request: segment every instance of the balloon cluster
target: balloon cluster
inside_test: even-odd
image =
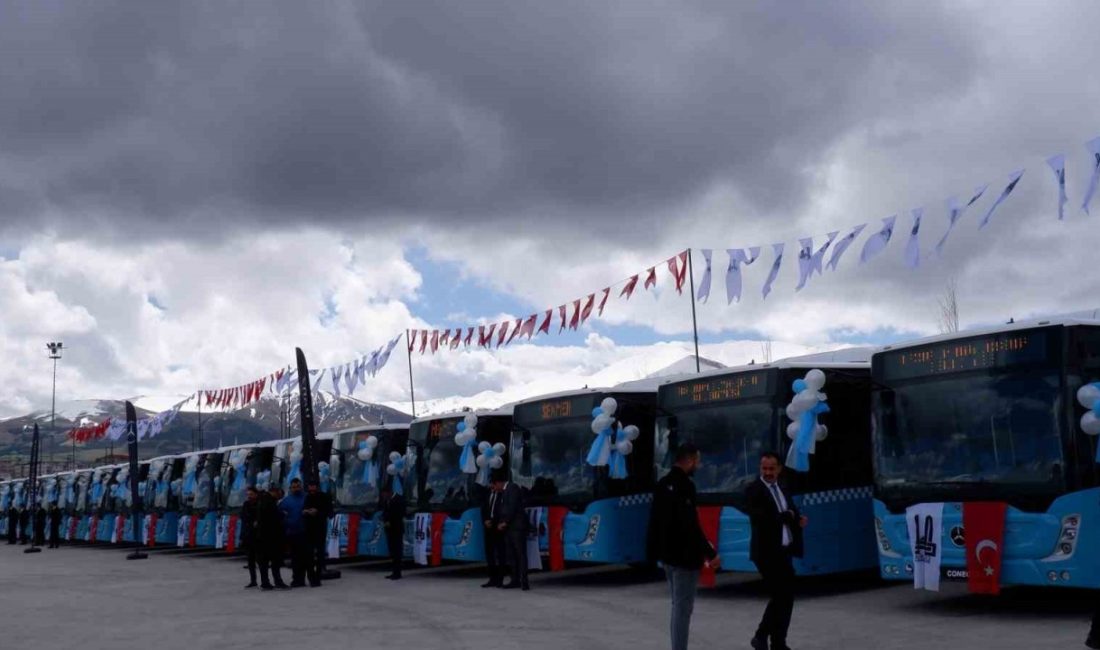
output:
[[[265,491],[270,490],[272,473],[270,469],[264,470],[257,473],[256,480],[256,488],[261,491]]]
[[[586,458],[587,464],[595,467],[610,465],[610,477],[618,479],[627,478],[626,457],[632,453],[634,441],[640,436],[640,430],[634,425],[623,426],[616,418],[618,403],[613,397],[607,397],[592,412],[593,419],[591,429],[596,437]]]
[[[377,464],[373,459],[376,448],[377,449],[379,442],[377,437],[372,435],[363,440],[359,441],[356,455],[358,459],[364,463],[362,477],[362,483],[369,485],[376,485],[378,476],[378,468]]]
[[[199,461],[199,456],[194,455],[187,457],[185,462],[184,473],[184,479],[182,487],[182,495],[186,496],[194,494],[196,483],[196,474]]]
[[[332,475],[332,470],[329,462],[319,461],[317,465],[318,478],[317,476],[318,483],[322,492],[327,492],[328,490]]]
[[[1081,429],[1087,434],[1093,436],[1100,435],[1100,382],[1094,382],[1082,386],[1077,392],[1077,398],[1079,403],[1088,410],[1080,419]],[[1098,447],[1096,461],[1100,464],[1100,447]]]
[[[456,426],[457,433],[454,438],[456,444],[462,447],[462,451],[459,461],[459,465],[462,472],[469,474],[477,473],[478,467],[474,452],[478,433],[477,429],[478,419],[475,413],[468,413]]]
[[[289,459],[291,464],[291,468],[286,478],[286,482],[289,486],[290,481],[295,478],[301,478],[302,444],[301,439],[295,439],[291,445]]]
[[[794,380],[791,388],[795,394],[791,402],[786,408],[786,414],[793,421],[787,428],[787,435],[793,442],[788,452],[785,465],[799,471],[809,471],[809,455],[815,453],[817,442],[825,440],[828,434],[828,428],[817,420],[819,415],[829,412],[829,408],[826,402],[827,396],[820,390],[825,387],[826,379],[824,372],[818,369],[810,369],[803,378]]]
[[[388,475],[392,477],[392,489],[395,494],[403,494],[403,484],[402,482],[409,464],[409,460],[399,452],[394,451],[389,454],[389,463],[386,470]]]
[[[247,449],[235,449],[230,454],[229,462],[234,471],[234,481],[231,489],[236,492],[245,489],[246,485],[246,465],[249,453]]]
[[[334,481],[341,476],[342,460],[340,455],[333,453],[330,457],[329,461],[330,473],[330,481]]]
[[[487,441],[482,441],[477,448],[479,454],[476,460],[476,464],[479,469],[476,481],[479,485],[487,486],[490,480],[491,470],[502,468],[504,461],[503,457],[507,450],[506,446],[502,443],[497,443],[493,444]]]

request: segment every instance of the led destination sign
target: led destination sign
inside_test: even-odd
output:
[[[599,402],[594,394],[586,394],[577,396],[546,400],[520,405],[515,408],[514,416],[517,423],[529,426],[539,422],[580,417],[591,418],[592,411]]]
[[[680,383],[661,389],[662,407],[667,408],[681,406],[701,405],[761,397],[768,394],[767,370],[715,377]]]
[[[884,353],[881,358],[881,371],[884,379],[902,379],[986,369],[993,369],[1046,361],[1050,355],[1049,346],[1049,331],[1039,330],[999,334],[958,340]]]

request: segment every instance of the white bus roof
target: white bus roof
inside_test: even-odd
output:
[[[994,326],[982,326],[960,331],[955,333],[942,334],[891,344],[878,348],[875,353],[949,341],[972,337],[1031,329],[1036,327],[1086,325],[1100,326],[1100,309],[1093,309],[1053,316],[1026,319]]]
[[[626,382],[610,387],[583,388],[546,394],[523,399],[515,403],[515,405],[527,404],[552,399],[557,399],[602,393],[633,393],[644,394],[648,393],[655,394],[663,378],[646,378],[639,380]]]
[[[811,368],[840,370],[869,369],[873,347],[850,347],[831,351],[786,358],[766,363],[753,364],[710,370],[695,374],[679,375],[662,379],[661,386],[695,380],[701,378],[717,377],[763,369],[772,369]]]
[[[491,417],[495,416],[512,417],[515,403],[511,403],[494,409],[477,409],[436,414],[414,419],[409,425],[424,422],[429,422],[437,420],[455,418],[460,418],[471,412],[479,417]]]
[[[374,431],[397,431],[409,429],[409,423],[400,423],[396,424],[366,424],[356,427],[347,428],[335,431],[333,435]]]

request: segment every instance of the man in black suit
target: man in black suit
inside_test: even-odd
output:
[[[769,602],[751,644],[755,650],[767,650],[770,637],[772,650],[789,650],[786,641],[794,603],[794,571],[792,559],[803,555],[803,541],[802,530],[808,523],[807,517],[801,515],[782,487],[780,480],[782,469],[779,457],[775,452],[765,452],[760,458],[760,478],[746,489],[746,509],[750,517],[751,531],[750,557],[760,572],[770,597]]]
[[[19,516],[19,512],[13,504],[7,511],[7,542],[10,546],[16,544],[17,540],[17,533]]]
[[[49,514],[49,548],[59,548],[60,538],[60,529],[62,517],[62,513],[56,502],[50,505]]]
[[[502,534],[509,564],[511,565],[511,580],[501,588],[507,589],[519,588],[525,591],[529,590],[527,560],[527,528],[528,522],[522,490],[519,486],[507,480],[502,472],[493,477],[493,487],[499,494],[499,522],[496,530]]]
[[[406,503],[404,497],[400,494],[394,494],[391,487],[387,486],[381,491],[382,515],[382,520],[391,561],[391,572],[385,579],[398,580],[402,578],[402,569],[404,550],[403,542],[405,525]]]
[[[498,483],[492,483],[488,500],[482,511],[484,530],[485,551],[489,574],[489,579],[481,588],[503,587],[503,581],[507,563],[504,536],[497,528],[501,522],[500,516],[502,503],[502,493],[497,489]]]
[[[319,587],[326,569],[328,524],[334,513],[332,498],[330,494],[321,491],[319,483],[316,479],[312,479],[308,485],[303,510],[303,519],[305,527],[308,550],[308,561],[313,570],[313,576],[310,580],[310,587]]]

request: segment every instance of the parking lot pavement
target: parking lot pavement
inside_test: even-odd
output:
[[[600,567],[532,576],[532,592],[479,589],[483,574],[475,566],[409,570],[402,582],[383,581],[384,563],[342,565],[343,577],[318,588],[269,593],[242,589],[247,579],[242,559],[154,551],[146,561],[126,561],[124,550],[103,548],[65,548],[26,556],[20,547],[0,546],[0,617],[7,622],[2,647],[57,648],[64,647],[159,650],[210,648],[365,648],[507,650],[667,649],[667,594],[663,581],[625,569]],[[1093,596],[1086,592],[1010,590],[998,598],[969,596],[962,585],[949,585],[940,593],[915,592],[909,585],[885,585],[872,578],[803,580],[789,643],[796,650],[846,648],[937,650],[987,648],[1028,650],[1082,648]],[[701,591],[696,605],[691,646],[698,649],[746,648],[766,599],[752,576],[722,576],[716,589]]]

